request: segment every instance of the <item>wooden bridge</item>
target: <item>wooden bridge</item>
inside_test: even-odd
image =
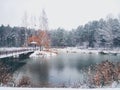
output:
[[[38,50],[38,48],[17,48],[11,49],[7,48],[3,48],[1,49],[0,50],[0,59],[2,59],[10,57],[16,58],[29,57],[29,55],[35,51],[36,50]]]

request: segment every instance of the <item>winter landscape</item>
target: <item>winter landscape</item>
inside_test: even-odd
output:
[[[37,89],[57,89],[82,89],[86,90],[91,89],[95,90],[98,89],[102,90],[105,89],[113,89],[120,90],[120,12],[119,8],[120,0],[0,0],[0,53],[0,89],[11,90],[17,90],[26,89],[30,90]]]

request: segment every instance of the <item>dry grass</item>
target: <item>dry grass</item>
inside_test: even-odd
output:
[[[25,76],[23,76],[20,80],[18,85],[16,86],[21,87],[29,87],[31,84],[29,77]]]
[[[96,86],[98,86],[102,85],[103,86],[107,84],[111,84],[113,81],[117,81],[117,83],[120,78],[120,63],[114,63],[114,64],[110,62],[107,60],[103,62],[102,63],[95,66],[96,67],[95,70],[95,74],[93,76],[93,81]]]
[[[9,69],[11,68],[1,62],[0,63],[0,83],[5,84],[6,84],[11,81],[12,77],[12,73],[10,73]]]

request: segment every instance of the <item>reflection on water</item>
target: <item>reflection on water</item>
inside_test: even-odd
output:
[[[113,62],[115,62],[119,61],[120,55],[115,56],[113,55],[105,55],[89,54],[72,53],[70,54],[61,54],[56,57],[48,59],[37,58],[33,59],[29,59],[26,65],[25,65],[19,69],[19,72],[23,74],[20,75],[24,75],[29,76],[34,84],[43,84],[43,85],[48,83],[52,83],[52,84],[56,85],[64,83],[73,83],[77,81],[82,81],[86,80],[87,76],[85,72],[81,71],[85,68],[89,66],[94,64],[99,63],[105,60],[109,60]]]
[[[49,66],[46,60],[41,60],[39,61],[41,62],[37,61],[34,63],[31,62],[29,65],[29,67],[28,67],[31,75],[32,75],[33,78],[37,79],[37,83],[42,83],[40,82],[44,83],[48,82],[48,78],[49,74],[48,76],[49,72],[49,69],[48,71]]]

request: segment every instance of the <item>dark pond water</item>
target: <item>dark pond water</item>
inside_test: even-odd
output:
[[[120,60],[120,55],[114,56],[116,55],[111,55],[89,54],[72,53],[68,54],[61,54],[56,57],[53,57],[48,59],[36,58],[32,59],[28,59],[26,65],[25,65],[18,70],[20,76],[24,75],[25,76],[29,76],[34,84],[40,84],[49,83],[55,85],[64,84],[62,83],[67,84],[73,83],[77,81],[83,82],[82,81],[86,80],[87,76],[86,75],[82,70],[87,67],[94,64],[99,63],[105,60],[108,60],[114,62],[119,62]]]

